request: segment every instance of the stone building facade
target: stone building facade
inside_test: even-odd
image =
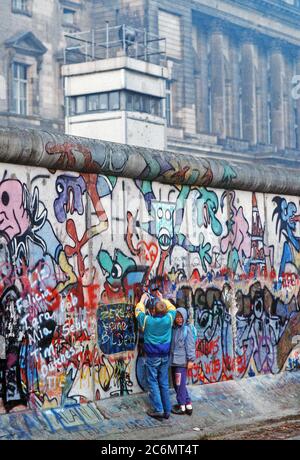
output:
[[[93,27],[108,20],[110,24],[129,23],[136,27],[146,27],[147,31],[167,37],[167,59],[171,75],[169,83],[168,148],[189,151],[199,151],[218,156],[229,151],[238,157],[249,151],[262,159],[277,155],[279,160],[284,150],[286,158],[296,159],[300,148],[300,99],[292,97],[293,77],[300,73],[300,31],[298,27],[300,16],[300,2],[296,0],[175,0],[94,0]]]
[[[0,122],[1,126],[39,127],[45,129],[64,130],[64,115],[63,82],[60,76],[60,67],[63,61],[63,49],[65,44],[64,33],[80,31],[81,27],[90,28],[89,22],[90,14],[89,10],[90,2],[77,0],[1,0],[0,11],[1,20],[0,33]]]
[[[2,23],[0,30],[0,124],[31,124],[63,130],[63,96],[60,69],[63,48],[65,44],[63,32],[104,28],[107,23],[111,26],[125,24],[167,38],[167,62],[170,76],[167,86],[166,118],[168,122],[167,145],[169,149],[206,154],[218,157],[230,153],[238,158],[247,154],[256,155],[263,161],[275,156],[280,160],[284,156],[296,161],[300,150],[300,98],[292,97],[293,77],[300,73],[300,0],[80,0],[3,0]],[[22,110],[22,100],[16,108],[14,94],[18,85],[19,96],[22,91],[22,68],[14,67],[13,62],[25,64],[27,71],[27,92],[28,96],[26,117],[14,112]],[[26,15],[14,8],[15,2],[20,6],[27,3]]]

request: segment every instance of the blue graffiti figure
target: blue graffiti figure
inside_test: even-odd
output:
[[[72,216],[75,212],[79,215],[83,215],[84,209],[83,196],[87,193],[87,188],[85,176],[80,175],[76,176],[65,174],[57,177],[56,186],[57,197],[54,202],[54,210],[57,221],[61,223],[66,222],[69,212]],[[107,176],[98,175],[96,181],[96,188],[98,196],[101,199],[111,194],[117,182],[117,178],[112,176]]]
[[[300,222],[300,214],[296,215],[297,208],[294,202],[289,202],[284,198],[277,196],[272,200],[276,205],[272,216],[272,220],[277,215],[276,228],[276,233],[279,233],[279,243],[283,234],[286,240],[284,243],[279,272],[279,278],[284,273],[287,264],[292,264],[296,268],[298,273],[300,273],[300,238],[295,236],[296,222]]]

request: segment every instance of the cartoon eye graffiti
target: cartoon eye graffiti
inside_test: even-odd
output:
[[[163,212],[162,208],[159,208],[157,212],[157,215],[160,220],[163,216]]]
[[[57,183],[56,186],[57,191],[59,194],[63,192],[64,190],[64,188],[62,184],[61,183]]]
[[[9,196],[7,192],[5,190],[2,194],[1,198],[2,202],[3,205],[6,206],[9,204]]]
[[[166,220],[171,220],[172,215],[171,214],[170,210],[168,208],[165,213],[165,216]]]
[[[115,264],[114,265],[112,269],[111,276],[114,278],[120,278],[122,275],[122,267],[118,264],[117,263]]]

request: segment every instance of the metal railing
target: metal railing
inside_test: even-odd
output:
[[[87,31],[65,35],[67,44],[64,50],[64,63],[66,64],[86,62],[110,58],[120,56],[128,56],[137,59],[161,65],[166,65],[166,39],[150,33],[145,29],[136,29],[130,26],[124,24],[119,26],[110,27],[107,22],[105,29],[94,29]]]

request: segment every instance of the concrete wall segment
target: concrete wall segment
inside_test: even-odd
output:
[[[235,162],[203,158],[199,156],[154,150],[102,141],[30,129],[0,128],[0,161],[8,163],[14,163],[32,166],[38,166],[54,170],[58,169],[88,173],[94,173],[121,176],[135,179],[154,180],[162,183],[207,186],[218,188],[280,193],[295,195],[300,194],[300,184],[299,175],[296,170],[287,169],[283,167],[264,166],[253,160],[253,162]]]
[[[275,179],[265,173],[265,188],[272,187],[272,193],[233,189],[235,177],[243,168],[242,163],[235,170],[229,162],[203,160],[167,153],[30,130],[2,130],[0,183],[0,413],[21,405],[27,408],[52,410],[48,418],[54,428],[59,426],[76,428],[80,420],[77,409],[70,406],[139,393],[146,388],[142,335],[134,319],[134,306],[140,297],[142,287],[158,288],[178,306],[186,307],[197,330],[196,359],[188,381],[195,385],[242,380],[257,375],[275,375],[299,369],[300,303],[300,222],[299,191],[294,194],[275,192],[274,180],[288,188],[288,172],[281,180],[281,169]],[[262,175],[248,165],[246,187],[262,187]],[[200,183],[197,175],[202,174]]]

